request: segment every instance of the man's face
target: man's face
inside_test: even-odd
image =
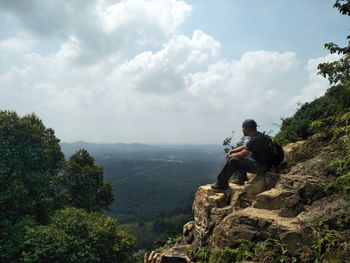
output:
[[[248,136],[249,133],[249,129],[246,127],[242,127],[242,131],[244,136]]]

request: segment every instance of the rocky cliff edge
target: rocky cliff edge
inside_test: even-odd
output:
[[[287,246],[290,253],[294,253],[306,246],[310,246],[313,240],[312,229],[318,225],[320,221],[327,222],[333,222],[340,216],[347,204],[345,200],[336,195],[327,193],[327,186],[336,180],[330,165],[341,147],[342,140],[332,144],[325,144],[321,135],[315,135],[307,141],[303,141],[287,145],[284,149],[286,156],[285,160],[287,164],[285,168],[279,171],[269,172],[265,174],[248,174],[249,179],[243,187],[231,183],[228,190],[220,191],[211,189],[210,184],[198,187],[193,204],[194,220],[184,225],[183,230],[183,236],[173,248],[163,252],[169,256],[185,257],[185,250],[191,247],[223,248],[233,246],[237,240],[243,240],[257,241],[269,238],[277,239]]]

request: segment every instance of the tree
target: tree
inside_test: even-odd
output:
[[[64,162],[64,156],[60,149],[59,141],[55,136],[54,131],[45,127],[42,122],[36,115],[32,114],[20,117],[14,111],[0,111],[0,252],[0,262],[13,262],[15,258],[19,258],[20,249],[26,226],[35,224],[36,222],[43,223],[47,222],[54,209],[53,204],[53,199],[51,195],[50,182],[57,174]]]
[[[38,263],[43,262],[87,262],[91,263],[96,262],[133,262],[131,256],[134,246],[134,241],[127,233],[117,230],[118,223],[113,219],[99,213],[88,213],[82,209],[70,208],[66,208],[56,212],[50,224],[46,226],[37,226],[28,228],[25,238],[25,245],[21,260],[23,262],[34,262]]]
[[[108,206],[112,203],[113,199],[112,186],[110,183],[104,183],[103,178],[103,169],[95,165],[93,159],[86,150],[82,149],[71,156],[64,166],[63,172],[58,175],[55,179],[54,185],[57,195],[56,199],[63,205],[81,208],[87,211],[93,211],[98,212],[108,208]]]
[[[347,38],[349,40],[348,45],[344,47],[340,47],[336,44],[332,42],[325,44],[325,48],[329,50],[331,54],[336,53],[343,55],[338,61],[327,63],[322,63],[318,66],[319,72],[322,76],[327,77],[330,83],[331,84],[335,84],[339,82],[341,84],[345,84],[350,81],[350,35],[348,35]],[[338,9],[341,14],[350,16],[350,0],[336,0],[334,7]]]
[[[329,88],[325,95],[309,103],[303,104],[292,117],[288,118],[282,119],[282,125],[280,131],[274,138],[283,144],[306,139],[317,131],[312,127],[315,123],[322,124],[323,129],[328,129],[332,126],[339,126],[344,125],[339,120],[345,120],[345,114],[349,111],[350,105],[350,41],[349,42],[347,47],[340,47],[333,43],[326,43],[325,46],[331,53],[336,53],[344,55],[337,61],[319,64],[318,68],[321,75],[328,78],[330,84],[337,84],[337,85]],[[350,16],[350,0],[336,0],[334,7],[338,9],[341,14]],[[346,39],[350,40],[349,34]]]
[[[32,215],[40,222],[47,220],[50,208],[52,199],[50,195],[49,183],[63,165],[64,157],[60,149],[59,140],[55,137],[53,129],[47,129],[39,118],[33,114],[20,117],[14,112],[6,111],[0,111],[0,205],[1,213],[6,215],[7,218],[14,223],[19,221],[24,217],[28,215]]]

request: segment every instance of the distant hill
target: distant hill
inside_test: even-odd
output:
[[[115,143],[111,144],[101,144],[89,143],[80,141],[75,143],[61,143],[61,148],[67,158],[79,149],[84,148],[95,158],[96,163],[104,168],[104,176],[105,180],[112,182],[115,195],[115,201],[111,207],[110,214],[116,217],[122,222],[150,220],[155,219],[160,213],[169,215],[176,214],[180,211],[191,212],[191,207],[195,191],[199,185],[215,181],[216,176],[222,166],[225,154],[221,145],[155,145]]]
[[[86,149],[90,153],[94,155],[119,154],[132,153],[136,156],[144,154],[165,153],[169,152],[176,153],[182,153],[186,152],[193,153],[210,153],[215,152],[215,153],[223,151],[223,146],[214,144],[202,145],[151,145],[136,143],[129,144],[123,143],[100,144],[96,143],[90,143],[82,141],[71,143],[60,143],[62,150],[66,157],[66,158],[72,155],[73,153],[82,148]]]

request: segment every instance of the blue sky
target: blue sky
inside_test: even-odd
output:
[[[334,1],[324,0],[310,0],[306,1],[300,0],[293,1],[279,0],[259,1],[231,0],[209,1],[192,0],[187,2],[193,5],[193,12],[184,25],[183,29],[187,34],[197,28],[201,28],[202,30],[221,42],[225,43],[222,47],[222,53],[225,57],[232,58],[236,58],[245,52],[251,50],[292,50],[297,53],[299,57],[306,59],[313,57],[327,54],[327,51],[323,49],[323,43],[331,41],[345,45],[346,41],[345,37],[349,31],[349,18],[346,16],[341,16],[336,8],[332,8]]]
[[[67,142],[82,140],[93,142],[111,142],[171,144],[185,143],[196,144],[219,143],[234,130],[236,140],[241,136],[241,122],[247,118],[255,118],[262,130],[277,132],[281,117],[287,117],[294,113],[298,104],[310,101],[322,95],[328,87],[328,82],[317,74],[317,65],[321,62],[337,59],[337,55],[330,55],[323,47],[324,43],[331,41],[345,46],[349,29],[349,17],[340,15],[333,7],[333,1],[321,0],[296,1],[274,0],[259,1],[225,0],[214,1],[196,0],[128,0],[116,1],[108,0],[42,1],[0,0],[0,109],[16,110],[21,115],[34,112],[43,120],[46,126],[53,128],[60,139]]]

